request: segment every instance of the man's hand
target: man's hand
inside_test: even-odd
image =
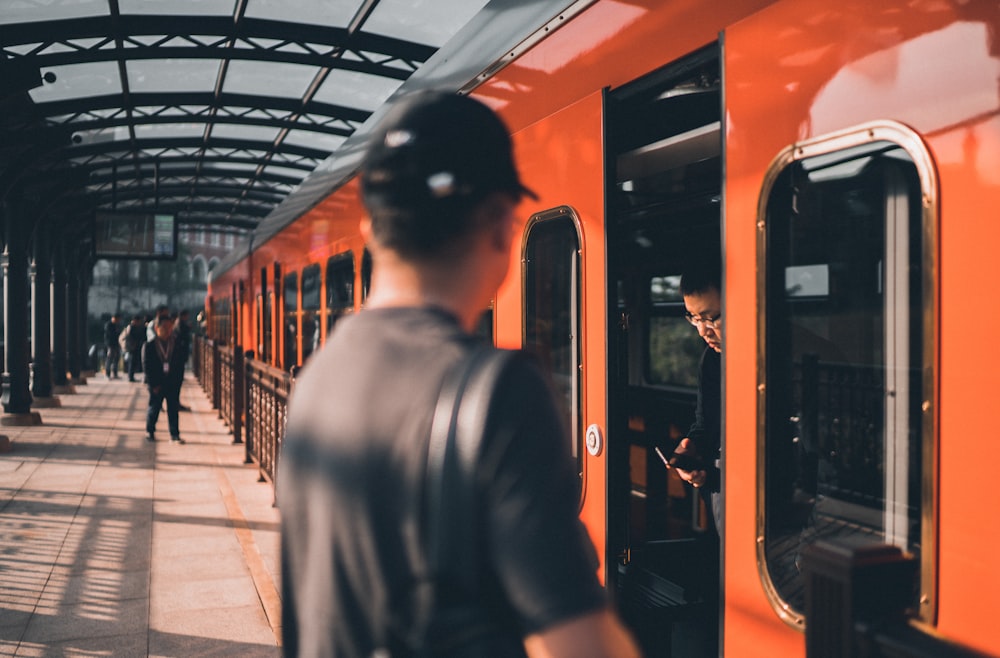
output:
[[[674,469],[682,480],[689,483],[695,488],[699,488],[705,483],[708,473],[704,470],[689,471],[674,467]],[[698,456],[689,438],[685,437],[679,443],[675,453],[694,456]]]

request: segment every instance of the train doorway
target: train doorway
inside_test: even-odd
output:
[[[703,498],[663,464],[655,449],[668,455],[686,434],[695,415],[700,361],[706,344],[687,320],[680,290],[680,275],[693,264],[718,261],[721,253],[722,133],[721,87],[718,46],[713,45],[624,87],[606,92],[609,330],[608,576],[621,613],[638,637],[646,655],[692,658],[718,655],[720,619],[719,606],[720,541]]]

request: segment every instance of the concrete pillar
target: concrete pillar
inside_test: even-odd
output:
[[[31,268],[32,316],[32,347],[34,352],[32,362],[32,380],[33,408],[57,407],[62,405],[59,399],[53,395],[53,386],[51,344],[51,245],[49,229],[44,223],[35,233],[34,246],[34,261]]]
[[[4,413],[0,418],[0,425],[36,425],[41,423],[41,416],[30,409],[32,398],[29,388],[30,375],[29,370],[28,291],[28,239],[31,227],[19,213],[11,212],[11,205],[6,205],[5,209],[5,244],[0,259],[3,277],[3,318],[5,331],[4,352],[4,370],[0,377],[2,381],[2,392],[1,399]]]
[[[81,255],[78,260],[77,275],[79,282],[79,298],[78,305],[79,319],[78,323],[79,331],[78,335],[80,354],[86,356],[82,360],[81,373],[84,378],[93,377],[98,369],[94,367],[94,361],[89,354],[89,349],[93,343],[90,339],[88,318],[89,304],[89,289],[92,273],[90,269],[92,267],[88,259]],[[103,344],[103,340],[98,340],[99,349]]]
[[[52,270],[51,305],[51,326],[52,330],[51,341],[53,394],[70,394],[75,393],[75,389],[67,378],[68,366],[67,315],[67,273],[65,255],[61,249],[56,249],[54,253],[54,260]]]
[[[80,323],[79,302],[80,282],[76,274],[76,268],[71,268],[75,275],[69,277],[67,281],[66,327],[67,353],[67,369],[70,378],[70,382],[74,385],[86,385],[86,380],[81,376],[82,355],[80,351]]]

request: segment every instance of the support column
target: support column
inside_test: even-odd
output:
[[[67,325],[67,368],[72,385],[86,385],[86,381],[81,375],[80,329],[79,324],[79,297],[80,283],[78,277],[72,275],[67,282]],[[72,267],[71,269],[75,272],[76,268]]]
[[[80,354],[84,356],[82,360],[81,374],[84,379],[95,376],[99,368],[95,368],[93,360],[90,356],[89,350],[92,344],[90,340],[88,319],[90,281],[92,274],[89,263],[86,258],[81,256],[78,261],[77,268],[77,275],[79,282],[79,300],[78,305],[79,319],[78,323],[79,331],[78,335]],[[97,344],[103,346],[102,338]],[[100,362],[100,356],[97,361]]]
[[[29,388],[29,371],[28,292],[29,288],[27,246],[30,227],[22,217],[15,216],[8,205],[6,209],[5,233],[6,241],[0,260],[3,276],[3,295],[4,299],[3,318],[5,330],[4,355],[4,371],[0,377],[2,381],[2,393],[1,398],[4,413],[0,418],[0,425],[13,426],[42,424],[40,414],[30,411],[32,398]]]
[[[51,340],[53,393],[58,394],[72,394],[76,392],[74,388],[67,377],[68,365],[67,354],[68,350],[67,331],[68,316],[67,309],[67,275],[65,254],[60,250],[56,250],[52,271],[51,315],[52,335]]]
[[[32,406],[36,408],[59,407],[62,403],[53,394],[52,362],[51,353],[51,247],[48,227],[43,224],[36,232],[34,243],[34,261],[31,268],[33,325],[32,330],[32,347],[34,351],[32,362],[32,393],[34,398]]]

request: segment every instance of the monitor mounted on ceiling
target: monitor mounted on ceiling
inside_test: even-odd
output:
[[[169,214],[137,213],[99,211],[95,212],[95,256],[99,259],[141,259],[174,260],[177,256],[177,229],[176,216]]]

